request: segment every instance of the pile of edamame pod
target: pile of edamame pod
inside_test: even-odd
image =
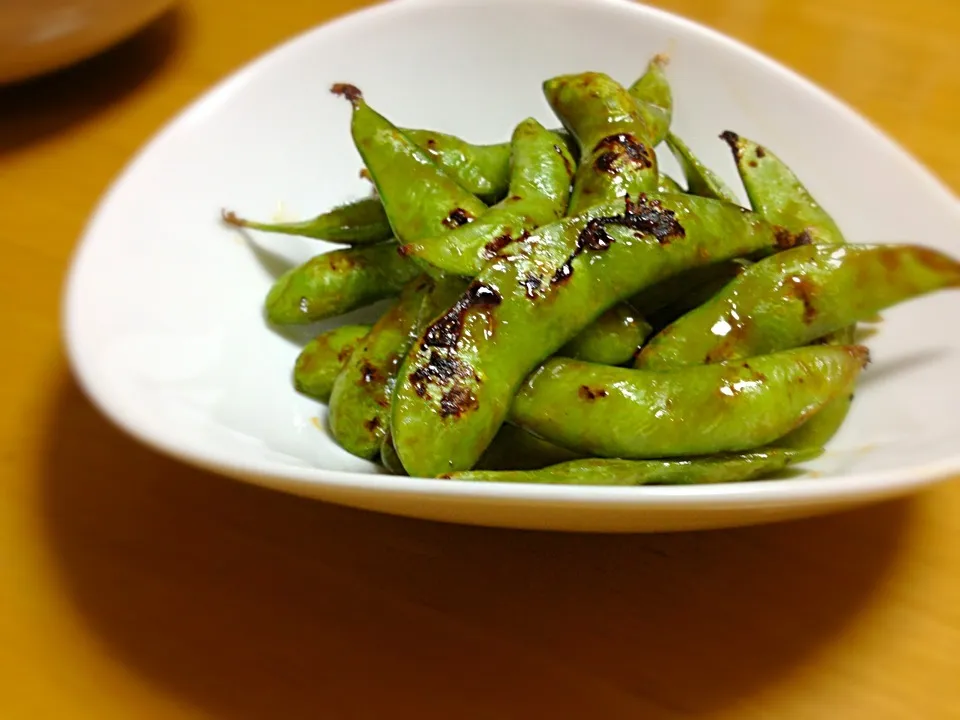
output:
[[[769,149],[727,130],[719,137],[729,145],[750,206],[742,207],[737,197],[671,129],[672,92],[660,55],[629,88],[596,71],[546,79],[541,89],[563,128],[549,129],[530,117],[517,124],[508,143],[480,146],[441,132],[397,127],[371,107],[357,87],[338,83],[331,90],[352,103],[351,134],[376,193],[303,222],[268,224],[223,214],[230,225],[326,240],[348,246],[319,255],[279,277],[266,298],[267,319],[276,326],[312,324],[388,298],[393,302],[373,325],[344,325],[319,335],[298,355],[293,374],[295,389],[329,405],[329,430],[344,449],[401,475],[483,481],[609,485],[717,483],[779,477],[788,465],[817,456],[845,419],[869,352],[857,342],[856,323],[877,321],[878,311],[917,296],[960,285],[960,263],[935,250],[913,244],[851,244],[787,165]],[[660,171],[655,149],[662,144],[676,157],[686,187]]]

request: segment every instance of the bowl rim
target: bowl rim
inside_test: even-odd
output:
[[[172,117],[139,148],[113,180],[91,214],[72,253],[61,299],[62,334],[69,364],[80,387],[92,404],[113,424],[144,445],[187,464],[269,488],[310,496],[322,496],[322,489],[359,491],[384,496],[415,498],[444,498],[512,504],[518,501],[540,505],[690,510],[827,504],[907,494],[924,486],[960,475],[960,453],[938,461],[891,470],[717,484],[677,486],[595,486],[451,480],[281,465],[270,461],[238,462],[227,453],[195,442],[181,442],[148,430],[146,425],[134,418],[101,387],[99,376],[85,350],[77,297],[85,249],[91,243],[101,219],[112,207],[115,194],[158,145],[227,96],[239,90],[249,76],[269,66],[276,57],[313,42],[316,35],[334,31],[349,31],[355,23],[387,19],[391,14],[468,3],[468,0],[394,0],[352,11],[302,31],[233,70]],[[926,190],[956,204],[955,196],[936,176],[894,140],[844,102],[790,68],[742,42],[695,21],[667,11],[628,0],[589,0],[593,5],[614,8],[694,34],[785,78],[870,134],[916,171],[916,179],[923,182]],[[582,7],[585,0],[485,0],[485,5],[531,4]]]

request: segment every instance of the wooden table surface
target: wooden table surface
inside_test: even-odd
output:
[[[815,520],[733,531],[655,536],[583,536],[488,530],[420,522],[348,510],[256,489],[189,468],[144,449],[110,426],[80,394],[65,365],[58,322],[61,282],[79,232],[101,193],[138,147],[176,112],[232,69],[286,38],[359,2],[189,0],[132,41],[62,74],[0,92],[0,299],[3,322],[0,434],[0,718],[418,718],[960,718],[960,482],[951,483],[915,498]],[[939,0],[661,0],[657,3],[736,36],[799,70],[858,108],[960,191],[960,2]]]

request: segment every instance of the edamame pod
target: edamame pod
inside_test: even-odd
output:
[[[913,245],[805,245],[767,257],[748,268],[709,301],[685,315],[652,338],[637,358],[636,367],[652,370],[668,370],[686,366],[748,357],[805,345],[892,305],[945,288],[960,287],[960,263],[937,251]]]
[[[428,269],[472,277],[507,245],[521,238],[524,233],[562,217],[566,211],[574,168],[573,159],[565,147],[557,142],[555,134],[548,131],[534,119],[528,118],[517,126],[512,136],[511,177],[508,197],[472,222],[445,234],[413,241],[402,246],[401,251]]]
[[[945,288],[960,287],[960,263],[935,250],[913,245],[805,245],[765,258],[747,269],[711,299],[656,335],[637,357],[637,367],[654,371],[748,357],[804,345],[900,302]]]
[[[773,224],[783,227],[793,233],[807,233],[810,242],[831,245],[844,244],[844,238],[838,226],[829,214],[825,212],[789,167],[770,151],[754,142],[727,130],[720,137],[730,145],[742,181],[753,209]]]
[[[619,365],[629,362],[652,330],[651,326],[627,303],[623,302],[614,306],[598,317],[596,321],[587,327],[557,352],[559,356],[607,365]]]
[[[401,245],[423,238],[441,234],[470,222],[487,210],[487,206],[478,198],[464,189],[402,132],[365,102],[359,90],[352,85],[338,84],[333,86],[332,91],[347,98],[353,106],[351,130],[354,141],[377,189],[394,234]]]
[[[776,440],[775,444],[779,447],[799,449],[824,446],[836,433],[845,421],[851,407],[853,396],[852,392],[848,395],[842,396],[833,401],[808,421],[788,433],[783,437]]]
[[[405,128],[401,131],[421,148],[426,151],[441,168],[465,189],[487,202],[495,203],[507,196],[510,179],[511,146],[509,142],[487,145],[478,145],[467,142],[453,135],[430,130]],[[572,140],[565,131],[551,131],[552,141],[569,150]]]
[[[404,128],[403,132],[420,147],[430,153],[434,160],[467,190],[488,202],[497,202],[506,195],[509,179],[510,143],[478,145],[467,142],[455,136],[430,130]],[[672,118],[672,92],[665,74],[666,55],[656,55],[649,63],[643,75],[632,84],[629,91],[651,132],[651,146],[656,146],[665,138]],[[564,129],[551,129],[551,133],[570,154],[576,156],[576,143]]]
[[[742,180],[753,208],[771,222],[816,244],[841,245],[846,241],[835,221],[816,201],[792,170],[776,155],[754,142],[728,131],[720,136],[731,148]],[[849,410],[851,398],[844,397],[836,400],[836,405],[811,420],[814,426],[805,429],[793,438],[808,437],[820,446],[839,429]],[[829,344],[850,344],[855,336],[855,324],[839,329],[822,339]]]
[[[666,77],[665,71],[667,56],[659,53],[651,59],[644,74],[630,86],[629,92],[637,101],[638,109],[650,133],[649,139],[651,147],[655,147],[664,140],[669,130],[672,118],[673,103],[671,87]]]
[[[651,131],[638,109],[638,103],[626,90],[607,75],[593,72],[560,76],[544,81],[543,91],[551,107],[578,142],[581,160],[574,177],[569,213],[576,214],[592,206],[618,198],[656,190],[659,178]]]
[[[487,202],[497,202],[507,194],[509,179],[510,157],[510,144],[475,145],[452,135],[424,129],[402,129],[404,134],[431,157],[445,172],[465,189]],[[265,223],[244,219],[231,212],[223,212],[223,220],[231,225],[267,232],[300,236],[351,245],[370,244],[389,240],[394,235],[380,197],[373,196],[338,206],[312,219],[285,223]],[[566,148],[573,142],[566,132],[553,133],[556,143]]]
[[[688,187],[688,191],[692,194],[738,204],[739,200],[730,188],[709,168],[701,162],[681,139],[671,132],[666,135],[666,144],[682,168]]]
[[[341,447],[356,456],[371,459],[378,453],[388,428],[390,398],[398,365],[413,341],[424,299],[432,284],[428,276],[422,275],[407,284],[396,302],[375,324],[347,360],[334,383],[330,397],[328,418],[332,434]]]
[[[430,476],[471,468],[495,436],[524,377],[610,307],[649,286],[683,270],[775,247],[779,239],[771,225],[755,214],[722,202],[686,195],[665,195],[618,200],[541,228],[524,241],[507,247],[505,255],[487,265],[462,295],[447,311],[435,319],[414,345],[401,368],[393,400],[392,421],[394,443],[405,468],[411,475]]]
[[[812,346],[741,360],[686,368],[670,372],[654,372],[605,366],[558,358],[548,360],[524,382],[512,403],[510,421],[552,443],[589,455],[625,459],[661,458],[752,450],[771,443],[806,421],[832,400],[850,392],[868,359],[866,347]]]
[[[453,473],[442,476],[446,479],[493,482],[609,486],[668,485],[712,484],[740,482],[766,478],[792,464],[809,460],[820,454],[819,450],[798,450],[772,448],[760,451],[726,454],[671,460],[632,460],[597,458],[569,461],[541,469],[509,471],[488,471],[478,470]]]
[[[271,323],[282,325],[307,324],[334,317],[398,294],[401,288],[420,273],[416,265],[399,255],[395,243],[384,243],[375,245],[342,249],[318,255],[305,263],[286,272],[275,281],[267,296],[265,306],[267,318]]]
[[[427,129],[404,128],[400,131],[425,152],[451,177],[466,190],[491,204],[502,200],[508,193],[511,150],[509,142],[483,145],[471,143],[453,135]],[[389,240],[393,234],[379,198],[375,196],[344,204],[309,220],[284,223],[266,223],[247,220],[228,212],[224,214],[224,220],[230,224],[268,232],[302,236],[345,244],[367,244]],[[666,62],[664,56],[656,56],[650,63],[645,74],[631,86],[630,93],[638,102],[639,111],[653,130],[652,145],[657,145],[664,137],[669,126],[672,109],[672,95],[662,68]],[[576,143],[564,129],[552,129],[558,145],[576,158]],[[677,189],[667,184],[659,188],[664,191]]]
[[[308,343],[299,354],[295,364],[293,375],[295,389],[299,392],[325,403],[329,401],[330,394],[337,376],[355,348],[370,331],[371,325],[343,325],[322,333]]]
[[[299,236],[351,245],[364,245],[382,242],[392,238],[392,231],[381,201],[379,197],[370,197],[350,203],[338,206],[327,212],[309,220],[284,223],[263,223],[240,218],[234,212],[225,211],[221,216],[228,225],[267,232]]]
[[[329,402],[331,392],[335,381],[356,347],[361,344],[371,329],[371,325],[344,325],[322,333],[304,347],[297,359],[294,371],[294,385],[299,392],[325,403]],[[454,301],[462,291],[466,283],[453,283],[445,291],[447,295],[439,295],[436,286],[428,293],[418,323],[432,320],[435,315]],[[423,329],[418,325],[416,335]]]

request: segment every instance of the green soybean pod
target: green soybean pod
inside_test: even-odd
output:
[[[720,136],[730,146],[742,181],[753,209],[772,223],[785,228],[793,233],[806,233],[812,243],[835,245],[844,244],[845,240],[837,224],[813,197],[796,175],[782,160],[766,148],[731,131],[726,131]]]
[[[672,90],[666,75],[667,56],[659,53],[651,59],[644,74],[629,87],[629,92],[637,101],[637,108],[649,131],[649,139],[651,147],[655,147],[666,138],[671,124],[673,108]]]
[[[846,242],[835,221],[814,198],[790,167],[771,151],[755,142],[728,131],[721,134],[721,138],[728,143],[733,153],[737,168],[753,208],[771,222],[816,244],[841,245]],[[844,397],[811,421],[814,426],[798,430],[798,434],[791,438],[790,442],[810,441],[822,446],[840,428],[850,408],[851,398]],[[855,335],[855,325],[838,329],[822,340],[829,344],[847,344],[852,342]]]
[[[637,108],[638,103],[626,90],[606,74],[593,72],[554,77],[544,82],[543,91],[551,107],[578,142],[581,160],[574,177],[569,213],[574,214],[600,203],[657,189],[659,176],[656,157],[651,140],[651,132]]]
[[[508,197],[468,224],[441,235],[425,238],[402,245],[401,251],[415,260],[431,273],[436,271],[474,277],[487,261],[498,254],[506,245],[519,239],[527,232],[563,217],[567,208],[574,165],[570,152],[556,141],[556,136],[531,117],[516,125],[511,142],[511,177]]]
[[[666,140],[667,145],[684,172],[689,192],[693,194],[739,204],[739,200],[730,188],[709,168],[700,161],[683,141],[673,133],[668,133]]]
[[[835,398],[849,394],[867,361],[867,349],[859,346],[813,346],[723,363],[696,366],[669,372],[656,372],[598,365],[552,357],[527,379],[513,400],[509,421],[552,443],[592,456],[631,459],[662,458],[753,450],[768,445],[808,420]]]
[[[743,482],[767,478],[791,464],[807,461],[819,455],[823,451],[769,448],[751,452],[722,454],[680,459],[634,460],[595,458],[568,461],[540,469],[508,471],[482,470],[464,471],[441,476],[446,479],[489,482],[605,486],[672,485],[692,485]]]
[[[501,201],[508,193],[511,151],[510,142],[482,145],[471,143],[457,136],[429,129],[403,128],[402,133],[427,154],[452,178],[467,191],[492,204]],[[231,212],[223,212],[223,218],[228,224],[262,231],[307,237],[333,242],[357,245],[386,241],[393,235],[380,198],[376,196],[340,205],[312,219],[285,223],[267,223],[244,219]],[[663,71],[666,61],[664,56],[656,56],[650,63],[645,73],[630,87],[630,94],[637,100],[639,110],[653,129],[653,146],[662,141],[669,126],[672,109],[671,91]],[[552,129],[552,134],[558,146],[575,157],[578,153],[574,139],[564,129]],[[674,189],[665,185],[661,190]]]
[[[593,323],[567,343],[556,353],[560,356],[608,365],[619,365],[629,362],[652,330],[651,325],[633,308],[627,303],[623,302],[614,306],[605,312]]]
[[[371,325],[354,324],[340,326],[320,334],[308,343],[299,354],[296,361],[293,374],[294,385],[297,391],[325,403],[329,401],[330,394],[337,376],[355,348],[370,331]]]
[[[397,451],[410,475],[429,476],[471,468],[496,434],[524,377],[612,306],[651,285],[683,270],[776,247],[778,239],[773,227],[754,214],[728,204],[688,195],[666,195],[615,201],[539,229],[523,242],[509,246],[507,255],[487,265],[455,303],[434,320],[414,344],[400,371],[393,401],[392,428]]]
[[[653,337],[636,359],[636,367],[652,370],[668,370],[692,365],[744,358],[805,345],[903,301],[946,288],[960,287],[960,263],[937,251],[913,245],[805,245],[772,255],[747,268],[710,300],[685,315]]]
[[[328,420],[333,437],[345,450],[359,457],[371,459],[377,455],[388,430],[390,399],[398,365],[412,343],[423,303],[432,283],[426,276],[419,276],[406,285],[395,303],[375,324],[349,357],[335,380],[330,397]]]
[[[478,145],[467,142],[454,135],[425,129],[403,128],[402,132],[426,153],[456,181],[469,192],[488,202],[496,202],[506,195],[509,183],[510,143]]]
[[[376,187],[392,229],[400,244],[443,233],[472,221],[488,208],[482,201],[462,187],[401,131],[382,115],[371,108],[355,86],[336,83],[331,91],[347,98],[352,104],[351,135]]]
[[[343,314],[397,294],[404,285],[420,273],[416,265],[399,255],[396,244],[384,243],[370,246],[347,248],[318,255],[305,263],[287,271],[274,282],[265,301],[266,316],[270,322],[279,325],[293,325],[308,324]]]
[[[300,221],[277,223],[259,222],[242,218],[229,211],[223,211],[222,216],[223,221],[232,226],[279,234],[292,235],[350,245],[365,245],[383,242],[392,238],[393,233],[381,201],[379,197],[370,197],[341,205],[311,219]]]

